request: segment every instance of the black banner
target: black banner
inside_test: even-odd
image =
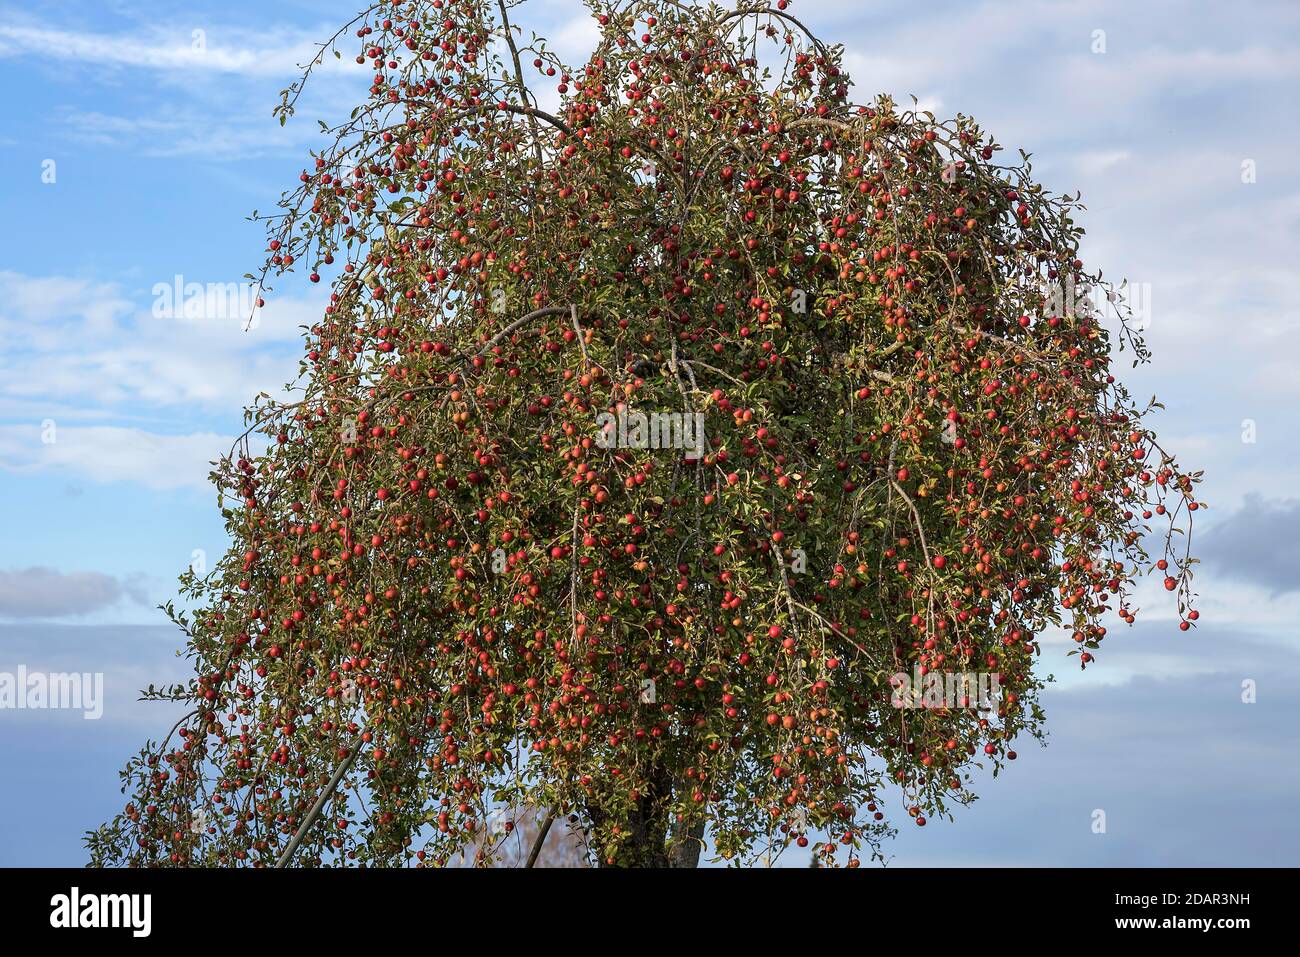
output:
[[[688,919],[694,940],[716,935],[731,941],[750,928],[758,935],[780,926],[872,938],[882,930],[949,941],[988,941],[988,933],[1020,935],[1029,930],[1067,931],[1070,940],[1129,936],[1181,945],[1196,937],[1223,946],[1257,930],[1287,931],[1282,911],[1296,876],[1289,870],[1227,869],[863,869],[852,871],[789,869],[730,871],[707,869],[633,872],[486,870],[113,871],[68,869],[0,869],[0,918],[18,936],[95,937],[124,944],[211,941],[253,933],[300,943],[374,942],[376,932],[387,942],[417,937],[436,945],[439,926],[483,929],[517,939],[521,919],[563,941],[579,926],[607,941],[655,933],[654,922],[681,928]]]

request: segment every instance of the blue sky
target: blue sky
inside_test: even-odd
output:
[[[915,96],[938,115],[972,114],[1006,146],[1033,152],[1038,177],[1056,191],[1082,190],[1087,207],[1085,259],[1142,290],[1155,363],[1128,376],[1136,395],[1159,394],[1167,407],[1158,426],[1185,463],[1204,468],[1202,628],[1183,636],[1154,593],[1137,628],[1116,630],[1097,666],[1080,678],[1062,656],[1046,663],[1062,679],[1046,696],[1051,746],[1021,748],[1022,758],[955,821],[905,831],[892,848],[898,864],[1299,864],[1300,644],[1300,457],[1296,453],[1300,366],[1300,160],[1300,6],[1290,2],[882,2],[865,5],[799,0],[791,8],[825,40],[845,43],[859,100],[879,91]],[[0,863],[82,863],[79,834],[117,809],[116,769],[145,736],[166,732],[167,715],[133,700],[136,687],[185,673],[156,604],[172,595],[176,574],[194,559],[220,555],[225,540],[205,472],[241,429],[241,408],[258,390],[278,390],[296,371],[299,325],[316,317],[323,291],[283,282],[248,332],[241,316],[156,317],[154,286],[175,281],[233,284],[258,266],[263,233],[244,217],[272,207],[318,140],[316,119],[336,119],[361,96],[357,71],[331,64],[303,97],[298,117],[282,130],[270,112],[316,40],[325,39],[360,8],[340,0],[0,3],[0,222],[0,632],[0,669],[104,671],[108,704],[100,722],[61,712],[0,712]],[[577,0],[533,0],[513,18],[575,62],[595,30]],[[1241,702],[1242,681],[1257,682],[1257,704]],[[1107,810],[1107,833],[1093,834],[1091,813]]]

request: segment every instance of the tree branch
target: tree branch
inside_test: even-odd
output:
[[[551,808],[548,812],[547,816],[540,828],[526,863],[525,868],[533,868],[539,856],[549,831],[557,815],[555,809]]]
[[[327,801],[333,794],[342,778],[347,772],[360,752],[363,742],[363,736],[359,735],[347,756],[339,765],[325,788],[324,788],[306,817],[274,865],[276,869],[284,868],[303,841],[307,833],[319,818]]]

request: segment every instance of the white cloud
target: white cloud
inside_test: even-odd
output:
[[[266,116],[222,118],[180,106],[169,106],[150,116],[129,117],[93,111],[67,113],[62,124],[70,138],[79,144],[115,148],[129,148],[143,156],[164,158],[179,157],[198,157],[207,162],[238,160],[289,153],[302,156],[311,145],[319,145],[321,135],[318,129],[307,123],[290,123],[283,127]]]
[[[298,64],[305,64],[317,52],[312,39],[306,36],[281,36],[278,42],[268,42],[265,36],[254,41],[239,36],[234,43],[223,42],[217,35],[203,32],[201,41],[192,31],[158,32],[147,38],[9,25],[0,27],[0,57],[17,57],[38,51],[43,58],[103,65],[169,71],[211,72],[274,76],[297,72]]]
[[[564,21],[549,37],[551,48],[562,60],[575,68],[580,67],[599,43],[601,29],[589,11],[585,10]]]
[[[116,284],[64,277],[34,277],[0,271],[0,416],[73,414],[76,418],[91,418],[108,407],[123,415],[140,415],[139,405],[233,414],[262,390],[274,394],[296,375],[301,349],[301,328],[319,319],[321,308],[316,302],[294,297],[270,298],[251,330],[229,283],[201,284],[213,290],[222,309],[207,317],[159,318],[149,309],[137,309]],[[175,300],[176,276],[165,276],[155,285]],[[182,277],[182,305],[185,300],[184,286],[194,277]]]
[[[108,426],[57,426],[55,442],[45,443],[40,425],[2,425],[0,429],[0,468],[25,473],[52,471],[99,483],[127,481],[155,490],[186,488],[201,489],[210,487],[207,478],[213,461],[231,450],[236,437],[206,432],[177,435],[163,435],[135,428]]]
[[[120,317],[130,309],[130,304],[113,284],[68,277],[28,277],[6,271],[0,271],[0,301],[4,316],[10,316],[30,326],[49,316],[71,316],[80,322],[84,333],[99,334],[111,331]],[[0,333],[17,332],[6,325],[0,325]],[[0,338],[0,343],[9,344]]]
[[[91,482],[134,482],[150,489],[207,488],[211,461],[229,452],[235,438],[211,428],[210,421],[232,423],[257,393],[283,394],[282,386],[295,377],[301,349],[299,325],[315,321],[320,307],[301,299],[272,299],[262,311],[255,328],[245,332],[243,315],[206,318],[161,318],[135,306],[116,284],[66,277],[32,277],[0,271],[0,416],[10,421],[0,427],[0,468],[21,473],[56,473]],[[154,422],[166,422],[167,434],[149,430]],[[159,282],[172,287],[174,276]]]

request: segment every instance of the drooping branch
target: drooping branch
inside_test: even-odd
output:
[[[329,781],[323,789],[291,839],[275,863],[275,868],[282,868],[286,866],[311,829],[320,817],[327,803],[334,795],[340,782],[355,761],[363,745],[363,736],[359,735],[344,759],[340,761]]]

